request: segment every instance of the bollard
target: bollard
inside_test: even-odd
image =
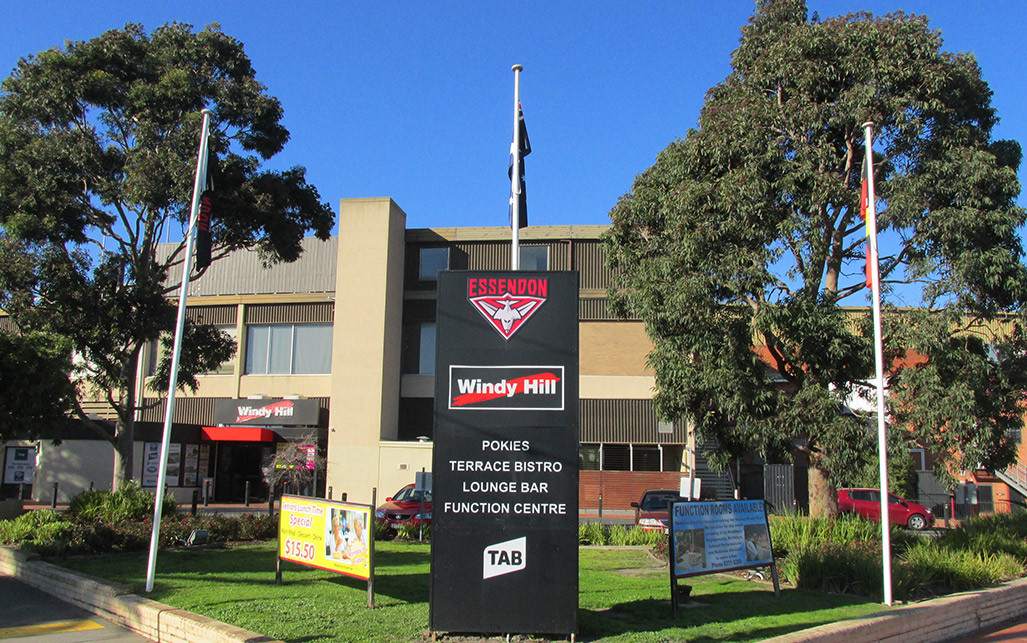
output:
[[[250,497],[251,481],[247,480],[245,483],[244,496],[244,506],[249,508],[250,504]]]
[[[598,499],[598,518],[602,520],[603,514],[603,494],[599,492]]]
[[[51,509],[56,509],[57,503],[58,491],[59,483],[54,481],[53,490],[53,495],[51,505]]]
[[[191,515],[196,517],[197,512],[197,508],[199,496],[199,490],[195,488],[192,492],[191,511]]]
[[[203,506],[205,507],[209,506],[210,484],[210,479],[205,477],[203,485]]]
[[[327,489],[327,499],[330,500],[332,499],[332,493],[333,489],[332,486],[328,486]]]
[[[94,489],[94,482],[92,481],[90,481],[89,491],[92,492]]]
[[[347,500],[347,492],[343,492],[341,496],[341,501],[346,502]]]
[[[275,496],[274,487],[272,486],[269,490],[268,513],[269,517],[274,517],[274,506]]]

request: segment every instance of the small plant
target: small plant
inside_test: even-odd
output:
[[[602,523],[588,522],[579,524],[578,533],[578,542],[582,545],[597,545],[595,546],[605,545],[607,541],[607,535],[605,526]]]
[[[417,541],[422,537],[422,533],[420,524],[411,521],[404,524],[397,530],[397,536],[398,540]],[[423,539],[428,542],[431,537],[431,528],[430,524],[425,524],[423,530]]]
[[[623,546],[628,544],[628,529],[623,525],[616,524],[614,525],[610,525],[607,531],[608,536],[607,545]]]
[[[123,485],[116,491],[86,491],[78,494],[71,500],[67,514],[71,519],[81,522],[100,520],[109,523],[115,523],[134,520],[142,520],[152,516],[154,511],[154,494],[143,490],[134,480]],[[177,514],[177,504],[171,496],[164,496],[161,516],[172,517]]]

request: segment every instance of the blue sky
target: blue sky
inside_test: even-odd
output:
[[[609,211],[665,146],[695,125],[705,92],[729,74],[730,55],[754,6],[749,0],[597,2],[354,2],[184,1],[161,3],[35,0],[31,2],[0,2],[0,72],[6,77],[20,57],[137,21],[149,30],[171,20],[201,26],[219,21],[224,32],[242,41],[260,79],[283,104],[291,141],[273,163],[276,167],[306,166],[309,180],[336,212],[341,198],[390,196],[407,212],[409,228],[506,224],[509,183],[506,174],[512,126],[513,64],[522,64],[521,97],[533,150],[527,161],[528,206],[532,224],[607,224]],[[863,9],[880,15],[896,10],[927,15],[944,38],[947,51],[974,51],[992,89],[1000,120],[995,136],[1027,142],[1027,94],[1023,81],[1027,3],[1022,0],[955,1],[949,0],[806,0],[823,18]]]

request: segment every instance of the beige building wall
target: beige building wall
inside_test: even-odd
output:
[[[579,346],[580,372],[582,376],[652,376],[652,372],[646,367],[645,358],[652,349],[652,345],[645,331],[644,322],[583,322],[579,324]]]
[[[416,473],[422,471],[432,471],[432,443],[404,442],[380,442],[379,449],[378,504],[382,503],[386,497],[392,496],[404,486],[415,482]]]
[[[353,502],[371,502],[371,481],[379,480],[379,442],[396,439],[398,432],[403,275],[405,246],[405,213],[389,198],[341,200],[339,216],[339,241],[333,347],[333,366],[327,472],[327,482],[336,498],[345,492]]]

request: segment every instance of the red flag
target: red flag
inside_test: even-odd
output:
[[[869,236],[869,223],[868,219],[870,206],[868,192],[868,172],[867,163],[868,159],[865,155],[862,166],[861,185],[861,197],[859,213],[860,217],[866,224],[867,247],[866,248],[866,264],[865,268],[866,284],[867,288],[873,288],[873,283],[871,265],[872,258],[871,253],[871,246]]]

